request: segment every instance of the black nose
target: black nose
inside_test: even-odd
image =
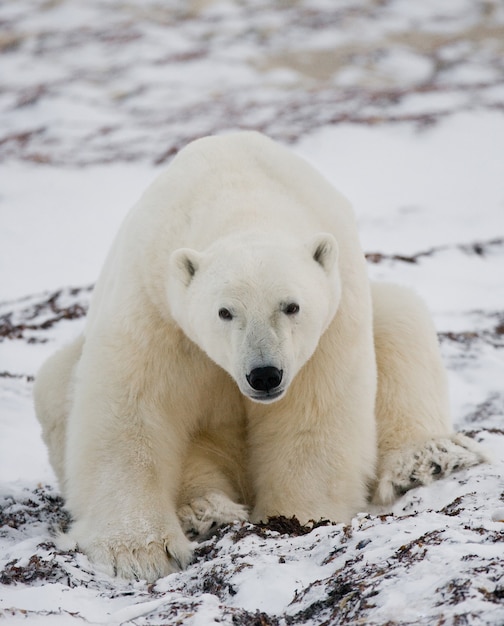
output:
[[[277,388],[280,384],[282,379],[283,371],[271,366],[256,368],[251,371],[249,375],[246,376],[248,382],[253,389],[259,391],[264,391],[268,392],[273,389]]]

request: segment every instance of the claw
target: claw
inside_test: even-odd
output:
[[[166,554],[169,560],[174,561],[176,564],[179,570],[183,570],[182,565],[179,559],[172,554],[165,542],[164,549]]]

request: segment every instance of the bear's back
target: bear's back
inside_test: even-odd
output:
[[[150,228],[151,232],[163,232],[164,245],[174,249],[178,247],[191,247],[202,250],[219,238],[237,230],[274,230],[293,233],[303,239],[321,231],[331,232],[338,238],[343,229],[354,228],[353,212],[347,200],[338,192],[308,163],[279,144],[257,132],[246,131],[227,135],[207,137],[194,141],[180,152],[144,195],[140,203],[142,225],[151,218],[157,223]]]

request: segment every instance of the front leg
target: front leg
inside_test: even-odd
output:
[[[102,354],[84,354],[78,372],[79,381],[68,425],[66,480],[67,505],[74,519],[69,535],[89,557],[111,575],[153,581],[185,566],[191,561],[192,545],[183,533],[176,514],[175,506],[186,439],[184,429],[165,412],[157,389],[149,388],[148,374],[126,379],[124,369],[127,359],[111,362]]]
[[[314,395],[306,392],[306,402],[291,402],[292,396],[267,407],[251,407],[249,419],[250,469],[255,492],[255,505],[252,515],[252,521],[267,521],[268,517],[280,515],[288,517],[296,516],[301,523],[325,519],[336,522],[348,522],[355,513],[365,508],[368,484],[373,477],[375,452],[374,419],[371,407],[362,407],[363,413],[340,415],[334,406],[323,406]]]
[[[201,539],[207,537],[216,527],[236,521],[246,521],[249,515],[248,508],[249,495],[246,474],[246,456],[244,428],[238,406],[232,413],[232,418],[220,424],[214,430],[201,433],[190,443],[183,469],[182,485],[178,497],[178,516],[186,535],[193,539]],[[232,406],[233,393],[237,393],[233,388],[229,396],[228,405]]]

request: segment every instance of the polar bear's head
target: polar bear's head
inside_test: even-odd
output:
[[[337,263],[338,250],[335,237],[322,232],[303,244],[281,235],[252,234],[221,239],[201,253],[184,247],[171,255],[168,295],[172,315],[188,337],[193,341],[214,361],[231,375],[244,395],[257,402],[271,402],[282,397],[297,373],[315,351],[320,338],[335,314],[340,300],[341,286]]]

